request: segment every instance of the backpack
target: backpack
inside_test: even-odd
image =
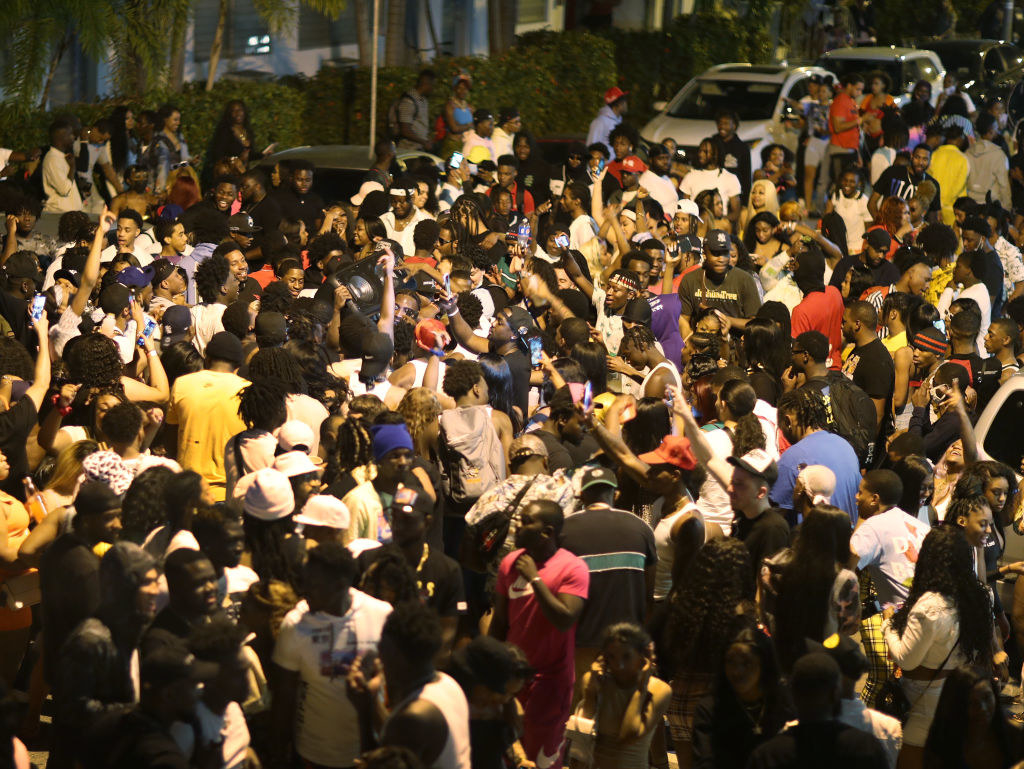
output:
[[[491,420],[490,409],[484,406],[473,406],[445,410],[440,417],[440,452],[445,491],[448,498],[456,505],[468,507],[486,491],[506,478],[506,465],[503,447]]]
[[[537,476],[533,476],[526,482],[508,505],[500,510],[494,510],[475,523],[468,525],[465,531],[460,552],[460,559],[465,566],[481,573],[486,573],[489,567],[501,556],[510,531],[512,522],[516,517],[520,506],[527,492],[536,480]]]
[[[399,107],[403,99],[409,99],[413,104],[414,108],[413,119],[417,116],[419,107],[415,99],[406,91],[396,99],[390,106],[387,112],[387,128],[389,133],[389,137],[396,143],[402,139],[402,135],[399,117]]]
[[[877,418],[874,403],[864,391],[841,374],[831,371],[820,391],[825,401],[829,421],[828,430],[847,440],[855,452],[862,467],[869,467],[873,459],[875,437],[873,431]]]

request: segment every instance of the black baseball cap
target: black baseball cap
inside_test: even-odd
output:
[[[705,251],[718,254],[727,253],[730,249],[730,240],[729,236],[725,231],[718,229],[711,229],[706,235],[703,246]]]

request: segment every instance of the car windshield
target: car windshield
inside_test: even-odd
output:
[[[894,86],[893,93],[897,93],[902,89],[904,82],[902,71],[902,63],[898,61],[875,61],[854,59],[824,58],[819,63],[824,67],[835,73],[840,79],[846,74],[858,73],[865,78],[865,92],[869,91],[868,74],[875,71],[882,71],[888,74]]]
[[[690,85],[668,111],[668,115],[676,118],[700,120],[714,120],[716,114],[720,109],[727,108],[735,110],[738,114],[740,120],[763,120],[772,117],[782,87],[778,83],[750,82],[727,80],[699,79]]]
[[[1018,434],[1014,430],[998,428],[1004,426],[1024,423],[1024,390],[1017,390],[1009,395],[1000,408],[987,433],[984,440],[984,449],[989,456],[1015,469],[1020,468],[1024,450]]]
[[[938,52],[943,65],[948,73],[955,73],[960,82],[975,79],[977,75],[979,58],[976,50],[959,47],[949,47]]]

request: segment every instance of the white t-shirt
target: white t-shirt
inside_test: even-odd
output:
[[[897,153],[895,149],[886,147],[881,147],[874,152],[871,157],[870,172],[870,182],[873,187],[882,173],[892,165],[895,159]]]
[[[201,355],[205,355],[205,347],[215,334],[225,330],[221,319],[227,306],[218,302],[213,304],[197,304],[191,308],[192,323],[195,330],[193,344]]]
[[[288,421],[296,420],[305,423],[313,430],[313,444],[310,448],[310,454],[315,456],[319,451],[320,428],[322,423],[330,414],[324,405],[309,395],[297,394],[289,394],[286,399],[286,412]]]
[[[727,493],[716,480],[709,475],[701,487],[697,504],[707,523],[718,523],[727,537],[730,535],[733,518],[733,511]],[[708,442],[714,456],[724,460],[731,455],[733,444],[728,432],[724,428],[705,431],[704,435]]]
[[[862,571],[869,568],[873,577],[880,602],[884,604],[903,602],[908,594],[919,552],[929,528],[899,508],[895,507],[862,520],[851,536],[851,548],[859,557],[857,568]]]
[[[570,225],[570,249],[579,250],[586,243],[596,237],[597,229],[592,218],[586,214],[582,214],[576,217]]]
[[[741,195],[741,186],[738,177],[734,174],[723,169],[715,169],[699,170],[695,169],[690,171],[680,182],[679,189],[686,196],[691,199],[695,199],[702,191],[710,189],[717,189],[721,196],[727,213],[730,199]]]
[[[144,238],[141,233],[133,245],[132,254],[139,262],[140,267],[145,267],[151,264],[154,260],[150,249],[151,245],[150,239]],[[101,253],[101,263],[105,263],[113,260],[120,251],[118,245],[114,244],[105,248]]]
[[[639,182],[662,207],[665,213],[674,213],[678,200],[678,196],[675,186],[672,181],[648,169],[639,177]]]
[[[387,237],[401,244],[405,256],[410,256],[415,252],[414,235],[416,224],[423,220],[432,218],[428,212],[415,208],[411,220],[401,232],[394,229],[396,224],[394,212],[388,211],[380,217],[385,227]]]
[[[196,705],[194,725],[198,728],[198,736],[191,725],[176,721],[172,724],[170,730],[171,736],[185,755],[191,757],[195,753],[197,738],[200,747],[222,741],[222,769],[239,769],[245,766],[247,754],[250,743],[250,735],[244,714],[239,704],[235,702],[230,702],[222,715],[214,713],[201,699]]]
[[[860,253],[864,248],[863,239],[867,223],[873,220],[867,206],[868,196],[862,192],[853,198],[848,198],[840,192],[830,198],[835,211],[843,220],[846,228],[847,250],[849,254]]]
[[[351,588],[351,606],[343,617],[311,612],[303,600],[284,617],[274,649],[273,661],[286,670],[299,673],[302,686],[295,720],[295,747],[300,756],[308,761],[330,767],[346,767],[354,765],[361,752],[357,713],[346,695],[346,675],[357,654],[376,652],[383,625],[392,609],[391,605]]]
[[[991,302],[986,285],[980,281],[970,287],[959,291],[956,285],[951,282],[943,291],[936,306],[940,317],[944,317],[953,301],[960,298],[971,299],[978,303],[981,314],[981,324],[977,339],[978,355],[983,358],[988,356],[984,343],[984,339],[991,321]]]

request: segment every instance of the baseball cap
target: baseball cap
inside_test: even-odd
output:
[[[428,495],[416,489],[399,485],[396,491],[390,506],[391,516],[401,513],[409,514],[418,511],[429,516],[433,511],[433,499]]]
[[[819,652],[827,654],[835,661],[844,677],[856,680],[869,669],[869,662],[858,644],[850,637],[836,632],[819,643],[811,639],[805,639],[805,645],[807,652]]]
[[[122,285],[134,288],[142,288],[151,284],[155,273],[155,269],[151,264],[144,268],[129,266],[119,272],[117,275],[116,281]]]
[[[291,450],[276,456],[272,467],[290,478],[308,474],[320,472],[322,468],[315,464],[306,452],[301,450]]]
[[[5,274],[10,278],[33,278],[37,283],[42,280],[43,275],[36,260],[29,253],[23,252],[14,252],[4,264],[3,269]]]
[[[637,458],[650,465],[659,464],[670,464],[685,470],[692,470],[697,464],[689,439],[684,436],[667,435],[657,449],[643,454]]]
[[[433,349],[436,343],[435,334],[444,332],[446,330],[444,324],[439,320],[432,318],[421,320],[416,324],[414,334],[417,344],[423,349],[429,350]]]
[[[473,114],[473,122],[476,123],[485,121],[493,118],[493,115],[491,111],[485,108],[478,108]]]
[[[60,269],[55,272],[54,277],[54,281],[63,279],[69,282],[76,287],[80,287],[81,279],[78,270]]]
[[[184,340],[187,336],[192,324],[191,312],[187,306],[177,305],[172,305],[165,310],[161,322],[161,346],[165,348],[176,342]]]
[[[362,348],[362,361],[359,372],[359,378],[365,381],[374,379],[386,369],[394,352],[394,345],[392,339],[384,333],[378,332],[363,341]]]
[[[350,198],[350,202],[355,206],[361,206],[367,195],[374,191],[384,192],[384,186],[380,183],[376,181],[367,181],[362,183],[357,193]]]
[[[504,107],[499,110],[498,124],[502,124],[520,117],[520,113],[518,109],[514,107]]]
[[[524,459],[532,456],[545,457],[549,456],[548,450],[542,440],[536,436],[531,434],[524,434],[513,441],[509,449],[509,460],[510,464],[518,460]]]
[[[688,252],[693,252],[700,253],[702,250],[702,243],[699,237],[695,235],[686,235],[679,238],[678,242],[681,251]]]
[[[226,331],[215,333],[206,346],[204,358],[221,360],[239,366],[244,360],[244,353],[241,341],[234,335]]]
[[[304,422],[297,420],[288,420],[278,429],[277,438],[279,449],[285,452],[290,452],[296,450],[304,450],[307,454],[316,441],[312,428]]]
[[[74,500],[74,508],[77,515],[94,515],[120,508],[122,503],[122,498],[106,482],[97,480],[87,480],[81,484]]]
[[[290,479],[283,472],[271,467],[266,467],[243,476],[236,485],[234,496],[243,498],[243,511],[255,519],[268,522],[284,519],[294,512],[295,501]]]
[[[621,166],[624,171],[636,174],[641,174],[647,170],[647,165],[638,157],[634,155],[629,155],[621,160]]]
[[[761,478],[769,484],[773,484],[778,479],[778,468],[774,459],[763,449],[754,449],[739,457],[731,456],[727,458],[728,462],[753,476]]]
[[[182,641],[175,639],[174,641],[159,645],[143,656],[140,669],[141,685],[147,689],[158,689],[184,680],[196,682],[208,681],[216,677],[219,671],[219,665],[213,662],[198,660],[188,649]]]
[[[508,307],[505,314],[509,325],[515,333],[521,336],[527,334],[535,328],[535,324],[533,318],[526,309],[516,306]]]
[[[580,490],[583,491],[590,487],[598,485],[607,485],[617,489],[618,485],[617,477],[614,472],[607,468],[603,467],[592,467],[584,472],[581,482]]]
[[[616,86],[605,91],[604,98],[605,104],[611,104],[621,98],[629,95],[629,92],[626,92]]]
[[[730,247],[730,239],[728,234],[722,230],[718,229],[711,229],[706,236],[703,245],[704,250],[708,252],[721,254],[729,251]]]
[[[274,311],[263,311],[256,315],[254,322],[254,335],[260,347],[272,347],[284,344],[288,339],[287,320],[282,313]]]
[[[329,494],[316,494],[310,496],[303,508],[294,518],[295,523],[337,529],[348,529],[351,519],[351,515],[347,506],[338,498]]]
[[[187,274],[180,268],[173,264],[167,258],[158,258],[150,265],[149,269],[152,269],[152,277],[151,284],[156,287],[176,271],[180,271],[187,282]]]
[[[627,301],[621,317],[623,321],[635,323],[647,326],[651,325],[653,316],[651,307],[647,299],[640,297],[636,297]]]
[[[228,228],[230,232],[246,235],[251,235],[262,230],[262,227],[256,225],[252,217],[248,213],[240,212],[230,216],[228,222]]]
[[[939,355],[944,355],[949,351],[950,346],[946,336],[940,331],[933,327],[927,327],[916,334],[910,344],[913,347]]]
[[[863,236],[866,243],[876,250],[882,252],[887,252],[891,245],[891,237],[887,231],[880,227],[869,231]]]
[[[697,217],[698,222],[703,222],[703,221],[699,214],[699,208],[695,202],[695,201],[688,199],[682,199],[677,203],[676,210],[677,213],[682,213]]]

